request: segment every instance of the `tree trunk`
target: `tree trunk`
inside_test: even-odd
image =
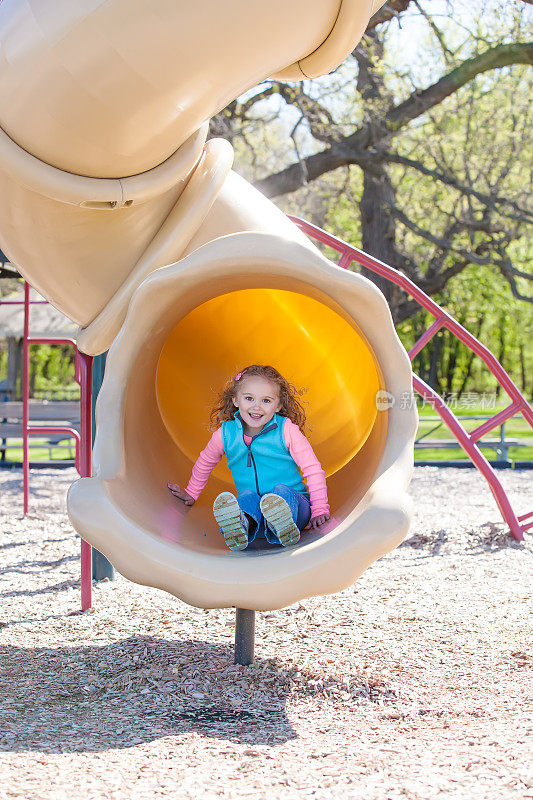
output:
[[[471,375],[473,363],[476,356],[473,351],[468,350],[466,369],[460,386],[457,393],[457,399],[460,399],[464,392]],[[476,327],[473,333],[476,339],[479,339],[486,315],[483,312],[479,317],[477,321]],[[463,347],[467,347],[464,344]]]
[[[18,400],[17,387],[18,378],[21,373],[22,355],[22,340],[14,337],[8,337],[8,370],[7,391],[10,400]]]
[[[505,323],[506,317],[505,313],[500,316],[499,327],[500,338],[499,347],[499,351],[497,357],[498,361],[505,370],[504,360],[506,356],[506,344],[507,344],[505,335],[506,329]],[[503,393],[502,386],[498,382],[496,389],[496,395],[497,399],[500,399]]]
[[[524,351],[524,347],[522,343],[519,346],[519,354],[521,374],[521,392],[527,397],[527,386],[526,371]]]
[[[383,262],[398,269],[402,264],[402,259],[396,247],[396,223],[391,211],[395,204],[395,192],[385,164],[376,160],[371,170],[363,168],[363,191],[360,207],[360,212],[362,235],[362,249]],[[380,119],[380,114],[390,101],[389,94],[385,85],[380,62],[383,56],[383,44],[374,31],[358,46],[355,52],[359,67],[357,86],[366,108],[367,117],[370,127]],[[389,304],[394,320],[399,298],[399,288],[368,270],[362,270],[363,274],[374,282],[384,294]],[[388,141],[383,141],[384,146],[388,146]]]
[[[364,171],[363,192],[360,207],[360,211],[362,234],[362,249],[376,258],[395,268],[399,268],[398,255],[395,243],[395,222],[390,210],[395,200],[393,187],[384,166],[377,173]],[[394,318],[399,299],[396,285],[368,270],[363,270],[363,274],[374,282],[381,290],[389,303]]]
[[[443,344],[442,371],[442,378],[441,385],[444,396],[452,395],[453,389],[453,382],[455,374],[458,353],[460,346],[460,342],[446,329],[442,332]]]
[[[442,340],[441,337],[434,339],[431,352],[430,363],[427,381],[431,388],[440,395],[442,392],[438,377],[438,366],[440,361],[442,344]]]

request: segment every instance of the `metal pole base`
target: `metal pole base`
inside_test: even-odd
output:
[[[234,663],[241,665],[249,665],[253,663],[254,657],[255,625],[255,611],[247,609],[236,608],[235,639],[235,654]]]

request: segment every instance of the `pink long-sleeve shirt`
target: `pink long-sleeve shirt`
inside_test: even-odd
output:
[[[284,440],[291,456],[299,468],[306,483],[309,492],[311,508],[311,517],[329,513],[325,474],[308,440],[301,432],[296,424],[286,417],[284,427]],[[192,469],[192,474],[186,489],[190,496],[197,500],[205,486],[212,471],[224,454],[222,432],[220,427],[214,433],[204,449],[200,454]],[[250,444],[252,436],[243,435],[246,445]]]

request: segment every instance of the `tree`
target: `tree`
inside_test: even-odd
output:
[[[242,160],[253,177],[258,188],[285,208],[300,210],[310,204],[311,216],[335,223],[335,210],[341,211],[347,194],[352,196],[351,214],[359,219],[341,234],[352,233],[366,251],[404,272],[432,297],[444,291],[449,282],[471,264],[499,270],[515,298],[532,303],[525,287],[533,277],[522,265],[525,228],[533,219],[526,197],[528,181],[522,180],[529,140],[526,66],[533,62],[533,42],[524,41],[527,24],[526,6],[518,0],[503,5],[500,16],[494,1],[477,3],[477,15],[460,8],[459,19],[467,20],[455,25],[451,17],[461,3],[450,3],[448,18],[438,27],[434,0],[391,0],[371,20],[366,33],[349,61],[330,78],[293,85],[271,80],[218,114],[212,129],[230,138]],[[391,29],[414,11],[425,24],[432,41],[427,69],[435,77],[425,87],[419,70],[397,70],[387,52],[392,41]],[[291,120],[287,140],[292,142],[292,154],[284,147],[276,148],[285,165],[278,170],[268,161],[258,164],[261,136],[277,146],[282,119]],[[418,306],[392,287],[369,274],[384,290],[398,324],[415,313]]]
[[[299,84],[266,81],[229,105],[212,120],[211,132],[233,142],[238,170],[285,210],[302,214],[404,272],[428,294],[456,314],[475,335],[499,331],[493,345],[519,383],[526,386],[527,330],[523,308],[533,300],[527,290],[532,279],[527,229],[533,218],[527,195],[531,181],[530,66],[533,60],[533,43],[528,39],[531,0],[410,0],[389,0],[371,19],[364,38],[347,61],[332,76]],[[475,364],[442,333],[419,358],[416,366],[442,391],[458,391],[478,379]],[[402,292],[370,275],[385,292],[400,333],[406,341],[428,321]],[[411,46],[409,60],[402,56],[401,27],[410,36],[416,22],[417,51]],[[490,308],[499,301],[509,313],[501,320]]]

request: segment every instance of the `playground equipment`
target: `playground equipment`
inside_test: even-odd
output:
[[[435,317],[435,321],[421,336],[408,353],[411,361],[441,329],[446,328],[482,360],[512,401],[510,405],[490,417],[469,434],[440,396],[418,376],[413,375],[413,387],[424,399],[432,405],[476,467],[485,477],[502,515],[515,539],[521,542],[524,532],[533,527],[532,512],[517,517],[494,470],[479,448],[480,439],[517,413],[521,413],[529,425],[533,428],[533,410],[491,351],[478,340],[403,274],[351,245],[304,220],[292,216],[293,221],[310,236],[340,253],[339,265],[348,268],[354,261],[399,286]]]
[[[248,186],[231,173],[232,147],[222,139],[205,143],[208,119],[240,94],[270,76],[294,79],[322,75],[340,64],[357,43],[380,0],[272,0],[266,9],[263,0],[207,0],[196,4],[180,0],[116,0],[86,0],[70,5],[50,0],[4,0],[0,5],[0,101],[0,215],[3,248],[39,292],[84,329],[77,340],[81,350],[94,355],[107,349],[120,329],[133,291],[150,271],[171,263],[210,239],[240,230],[276,230],[267,200],[263,205],[265,220],[247,215]],[[31,218],[31,236],[20,235],[26,220]]]
[[[49,0],[5,0],[0,7],[0,30],[4,28],[0,91],[5,106],[0,133],[1,236],[5,251],[47,298],[81,326],[77,347],[92,356],[112,347],[98,405],[93,477],[76,482],[68,497],[69,514],[77,530],[112,559],[130,578],[160,586],[195,604],[277,608],[306,595],[344,588],[371,562],[403,540],[411,510],[407,495],[417,414],[376,405],[376,395],[410,390],[412,374],[383,297],[369,281],[338,269],[324,258],[283,214],[231,170],[232,149],[224,140],[206,142],[206,119],[238,95],[271,74],[290,79],[321,74],[335,67],[355,47],[376,4],[368,0],[295,0],[292,4],[242,1],[197,5],[167,0],[140,3],[136,15],[126,0],[81,3],[67,9]],[[169,499],[165,485],[170,475],[183,479],[198,451],[208,396],[218,376],[226,376],[246,359],[276,362],[293,381],[310,386],[312,441],[327,470],[336,517],[324,536],[308,536],[306,545],[289,552],[260,551],[249,557],[224,550],[209,514],[210,492],[187,515]],[[244,307],[255,332],[233,328]],[[229,479],[218,473],[212,491]],[[25,221],[31,219],[31,236],[23,236]],[[202,400],[186,406],[191,393]]]
[[[412,469],[416,409],[380,408],[379,391],[398,396],[412,387],[409,360],[395,334],[390,314],[381,294],[371,282],[333,265],[311,247],[270,234],[242,233],[210,242],[177,263],[153,272],[134,293],[124,324],[109,352],[104,382],[97,403],[97,433],[93,457],[94,477],[78,481],[69,491],[69,514],[76,529],[109,557],[122,573],[138,582],[156,585],[199,607],[234,606],[252,609],[276,609],[309,595],[332,592],[351,584],[371,562],[401,542],[409,525],[410,503],[405,493]],[[183,484],[206,437],[209,408],[214,389],[254,355],[259,362],[268,357],[299,385],[309,387],[310,439],[327,475],[333,518],[319,533],[302,536],[302,546],[288,552],[272,548],[239,554],[228,550],[210,513],[214,496],[233,485],[225,468],[218,469],[192,510],[169,500],[166,484],[169,476]]]
[[[336,591],[350,584],[373,561],[400,543],[409,525],[410,505],[406,492],[412,467],[417,410],[400,408],[393,399],[412,388],[410,362],[397,337],[384,298],[370,282],[329,262],[280,211],[231,170],[232,151],[228,142],[206,139],[208,118],[268,75],[290,80],[317,76],[333,69],[352,51],[381,0],[272,0],[268,7],[256,0],[192,3],[174,0],[112,0],[59,4],[53,0],[4,0],[0,6],[1,53],[0,68],[0,234],[3,248],[38,290],[79,325],[78,348],[91,356],[111,348],[98,406],[92,477],[79,480],[69,492],[69,514],[78,532],[107,555],[130,579],[160,587],[196,605],[274,609],[309,595]],[[273,361],[292,381],[309,387],[311,440],[326,469],[334,516],[323,533],[306,535],[297,548],[235,553],[226,550],[207,511],[213,494],[229,484],[227,473],[219,470],[201,501],[188,511],[174,504],[165,489],[168,478],[184,480],[197,453],[211,388],[248,361]]]
[[[75,467],[81,478],[91,475],[92,416],[91,411],[92,385],[92,357],[80,352],[76,346],[76,342],[69,337],[56,338],[48,336],[30,336],[30,309],[32,305],[38,305],[47,301],[30,299],[30,285],[25,281],[24,290],[24,301],[0,300],[0,305],[19,305],[22,301],[24,308],[23,350],[22,375],[22,431],[23,453],[23,508],[25,516],[29,510],[29,485],[30,481],[29,458],[29,435],[38,435],[63,434],[75,440]],[[29,426],[29,371],[30,361],[29,354],[30,346],[40,344],[69,344],[75,349],[75,379],[80,388],[80,432],[72,427],[36,425]],[[81,570],[81,605],[84,610],[90,608],[92,591],[91,577],[92,565],[92,549],[88,542],[82,539],[80,552]]]

